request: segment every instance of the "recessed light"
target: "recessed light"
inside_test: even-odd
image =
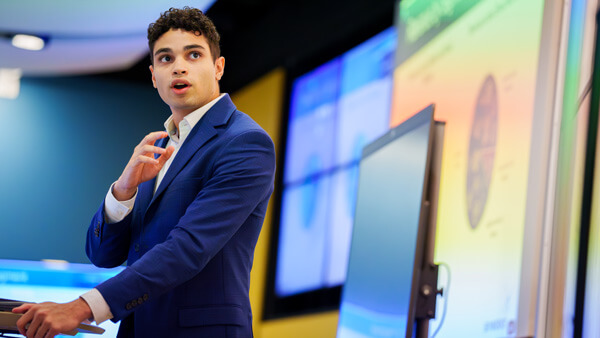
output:
[[[22,34],[15,34],[12,39],[12,45],[19,48],[23,49],[36,51],[44,48],[45,43],[44,39],[37,36]]]
[[[22,71],[19,69],[14,69],[0,68],[0,98],[15,99],[18,97],[20,89],[20,80]]]

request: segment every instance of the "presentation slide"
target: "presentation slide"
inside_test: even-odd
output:
[[[389,128],[391,98],[393,81],[394,57],[397,38],[395,29],[391,27],[342,55],[299,77],[293,83],[288,129],[281,211],[279,241],[275,287],[276,294],[281,297],[319,289],[340,286],[345,280],[356,193],[358,163],[364,146],[386,132]]]
[[[47,301],[63,303],[74,300],[97,285],[119,273],[124,268],[105,269],[97,268],[90,264],[78,264],[58,262],[3,260],[0,259],[0,298],[37,303]],[[119,325],[109,320],[98,325],[106,330],[102,337],[116,337]],[[91,338],[100,336],[93,334],[78,333],[77,337]]]
[[[448,301],[446,318],[437,337],[499,337],[516,336],[523,238],[525,222],[527,186],[535,90],[544,4],[542,0],[419,1],[407,0],[400,2],[398,55],[394,75],[391,126],[395,126],[426,105],[436,103],[436,120],[446,121],[435,250],[435,261],[447,263],[451,271],[451,289],[448,295],[438,300],[438,320],[430,321],[430,331],[436,330],[444,301]]]

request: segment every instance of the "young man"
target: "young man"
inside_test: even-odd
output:
[[[252,317],[249,300],[249,283],[254,251],[273,186],[275,159],[273,143],[267,134],[246,115],[236,109],[227,94],[220,94],[218,83],[224,72],[224,58],[220,56],[218,34],[213,24],[200,10],[186,8],[168,10],[147,30],[152,61],[150,68],[153,84],[160,96],[170,107],[171,115],[165,123],[166,130],[148,134],[135,149],[131,158],[119,179],[111,187],[104,202],[96,213],[88,230],[86,249],[89,259],[99,267],[116,267],[127,261],[128,268],[71,303],[26,304],[12,311],[24,314],[18,323],[20,332],[30,337],[52,336],[71,329],[85,319],[121,321],[118,337],[252,337]]]

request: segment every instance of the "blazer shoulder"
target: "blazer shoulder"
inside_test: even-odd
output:
[[[230,127],[236,134],[248,132],[254,132],[264,134],[270,137],[266,131],[255,121],[247,114],[241,111],[236,109],[233,113],[230,120]]]

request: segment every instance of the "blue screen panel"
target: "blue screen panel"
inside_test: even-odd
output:
[[[432,115],[432,110],[423,112],[429,116],[417,124],[406,121],[412,126],[407,131],[402,124],[375,142],[375,151],[371,145],[365,149],[365,157],[360,161],[358,191],[347,278],[343,291],[338,332],[338,337],[404,337],[412,329],[411,313],[414,309],[413,286],[415,267],[420,268],[419,256],[423,246],[419,242],[420,215],[423,198],[428,156],[428,146]]]
[[[321,177],[295,186],[289,187],[283,192],[282,207],[287,211],[281,217],[286,226],[280,230],[279,238],[280,248],[278,255],[276,287],[279,295],[286,296],[309,290],[313,290],[322,286],[324,267],[325,262],[323,260],[327,236],[327,226],[329,206],[330,177],[326,176]]]
[[[60,303],[70,302],[99,284],[119,273],[123,268],[106,269],[98,268],[90,264],[78,264],[59,262],[0,260],[0,298],[10,299],[34,303],[49,301]],[[111,321],[106,321],[98,326],[106,330],[102,337],[116,337],[119,324]],[[98,335],[78,333],[77,337],[99,337]]]
[[[339,59],[335,59],[296,81],[292,93],[292,103],[288,131],[286,155],[284,178],[284,183],[296,183],[310,176],[330,169],[333,165],[334,143],[334,136],[337,100],[339,93],[339,76],[340,64]]]
[[[358,181],[358,163],[339,171],[332,175],[328,222],[328,239],[324,254],[325,270],[323,285],[330,287],[337,286],[343,284],[346,279],[348,257],[350,248],[350,243],[356,198],[356,192]]]
[[[284,170],[277,260],[275,278],[275,294],[280,297],[342,285],[345,280],[356,193],[358,163],[364,146],[385,133],[389,128],[392,85],[393,58],[397,41],[395,29],[390,28],[346,53],[299,77],[294,82],[292,88]],[[308,231],[301,226],[311,223],[305,220],[314,216],[313,222],[318,222],[318,230]]]

